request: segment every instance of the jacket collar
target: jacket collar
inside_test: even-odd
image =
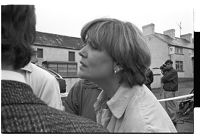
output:
[[[84,86],[84,87],[94,89],[101,90],[99,91],[103,90],[95,84],[95,83],[85,79],[82,79],[81,81]]]
[[[27,71],[31,73],[33,70],[32,65],[34,65],[30,62],[23,68],[21,68],[22,70]]]
[[[96,113],[97,112],[99,111],[103,108],[107,108],[106,101],[107,103],[108,98],[105,92],[102,90],[98,96],[96,101],[93,106]]]
[[[125,111],[130,101],[136,94],[139,89],[140,85],[139,87],[138,85],[131,88],[124,85],[121,85],[117,91],[114,95],[107,103],[108,106],[110,110],[115,117],[119,119],[120,118],[121,118]]]

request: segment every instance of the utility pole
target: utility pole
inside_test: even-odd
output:
[[[194,33],[194,20],[195,22],[194,17],[194,7],[193,10],[193,35]]]
[[[180,31],[180,37],[181,35],[181,31],[182,27],[181,26],[181,21],[180,24],[178,24]]]

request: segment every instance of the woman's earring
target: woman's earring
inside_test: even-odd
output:
[[[121,67],[117,66],[114,67],[114,72],[115,74],[119,72],[121,69]]]

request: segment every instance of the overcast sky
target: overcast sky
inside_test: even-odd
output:
[[[36,25],[37,31],[52,33],[63,35],[76,37],[80,37],[80,30],[87,22],[92,20],[96,18],[105,17],[109,17],[131,22],[137,26],[141,31],[143,26],[151,23],[155,23],[155,31],[159,33],[163,33],[163,31],[170,29],[175,29],[176,33],[176,37],[180,36],[180,30],[178,25],[181,22],[182,29],[181,34],[193,33],[193,29],[196,31],[200,31],[200,8],[196,5],[200,5],[196,0],[30,0],[13,0],[3,0],[2,4],[34,4],[36,9],[37,27]]]

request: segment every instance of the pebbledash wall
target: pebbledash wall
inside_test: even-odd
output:
[[[180,80],[188,79],[193,80],[193,65],[192,58],[194,55],[194,46],[192,36],[193,35],[189,33],[184,35],[181,35],[180,38],[176,37],[175,36],[175,30],[173,29],[168,30],[163,32],[163,34],[157,33],[155,31],[155,25],[152,23],[142,27],[143,33],[148,44],[151,54],[151,64],[150,69],[153,71],[154,75],[154,81],[151,86],[153,87],[151,88],[157,88],[161,87],[161,79],[162,75],[160,69],[159,69],[162,64],[168,59],[171,59],[173,62],[173,66],[178,72],[179,81]]]

